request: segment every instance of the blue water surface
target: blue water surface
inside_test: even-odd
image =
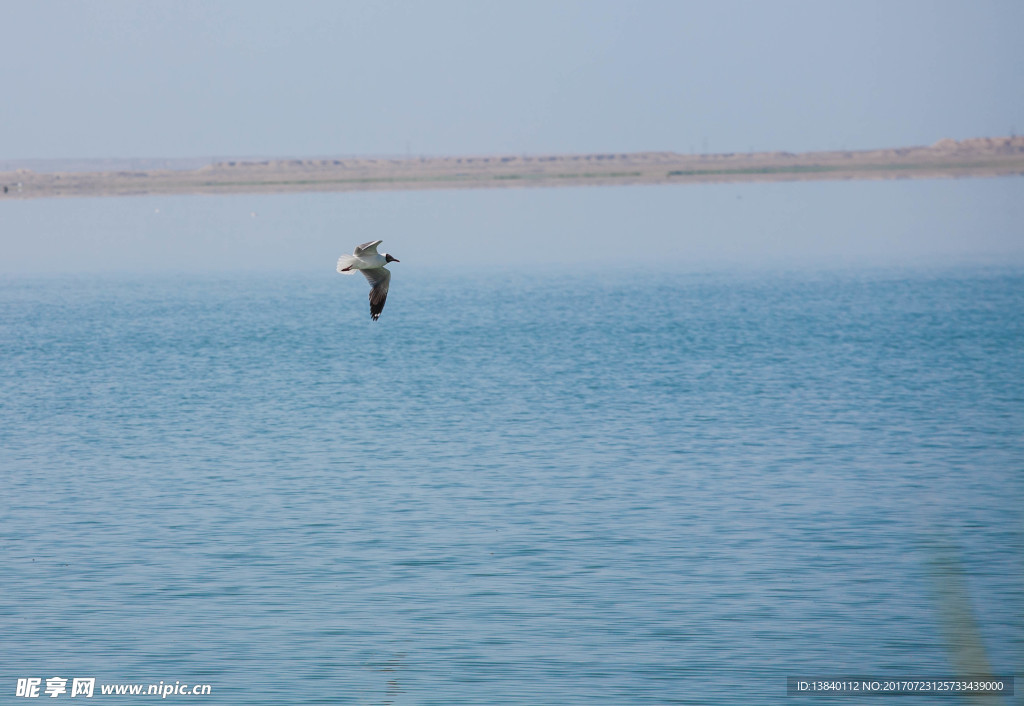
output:
[[[944,675],[960,673],[981,653],[994,674],[1013,674],[1024,662],[1024,522],[1024,270],[1013,267],[713,273],[618,271],[553,273],[401,271],[379,323],[370,322],[363,279],[313,274],[7,277],[0,281],[0,623],[0,702],[13,701],[18,677],[95,677],[99,683],[210,683],[210,696],[167,700],[214,704],[583,704],[822,702],[785,696],[787,675]]]

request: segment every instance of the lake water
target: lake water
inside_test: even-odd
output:
[[[828,697],[787,697],[787,678],[859,675],[880,678],[1019,673],[1024,656],[1024,179],[266,196],[150,198],[3,202],[0,223],[0,703],[16,702],[19,680],[65,678],[69,700],[76,677],[106,684],[211,685],[207,697],[171,696],[168,701],[219,704],[516,704],[817,703]],[[401,259],[381,321],[370,322],[365,281],[334,274],[333,259],[359,242],[378,237]]]
[[[370,323],[364,281],[325,274],[9,277],[0,283],[0,459],[5,502],[0,517],[0,666],[4,704],[14,700],[17,678],[93,677],[100,683],[211,684],[211,695],[168,700],[220,704],[766,703],[785,701],[787,675],[948,675],[980,648],[995,674],[1012,674],[1024,661],[1021,500],[1024,490],[1024,269],[1014,267],[783,273],[583,272],[560,280],[502,270],[425,275],[396,265],[391,296],[379,323]]]

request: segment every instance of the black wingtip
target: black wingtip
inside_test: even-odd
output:
[[[384,307],[386,300],[386,292],[375,295],[375,290],[371,290],[369,298],[370,304],[370,311],[371,317],[375,322],[380,315]]]

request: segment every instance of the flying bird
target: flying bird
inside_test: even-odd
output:
[[[388,253],[381,254],[377,253],[377,247],[383,240],[376,240],[356,246],[352,255],[342,255],[339,259],[337,265],[337,272],[348,275],[360,270],[372,287],[369,296],[371,317],[375,322],[383,310],[388,292],[391,274],[385,265],[391,262],[401,262]]]

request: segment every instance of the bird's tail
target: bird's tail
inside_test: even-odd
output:
[[[353,274],[356,270],[346,269],[356,262],[357,258],[352,255],[343,255],[338,259],[337,268],[337,272],[347,275]]]

